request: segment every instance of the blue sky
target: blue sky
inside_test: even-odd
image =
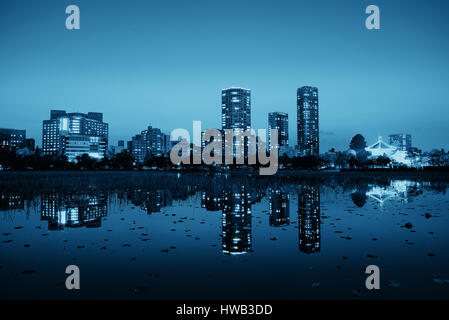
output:
[[[449,97],[448,20],[449,2],[444,0],[394,1],[375,0],[259,1],[250,0],[228,1],[151,1],[60,0],[50,1],[0,0],[0,127],[22,128],[41,145],[42,120],[48,119],[51,107],[74,112],[100,111],[110,126],[110,141],[127,140],[151,124],[169,133],[174,128],[192,128],[192,120],[202,120],[204,128],[220,127],[221,110],[220,89],[231,86],[240,86],[252,89],[252,127],[265,128],[269,111],[289,112],[290,141],[296,144],[296,89],[306,84],[319,87],[320,111],[321,152],[331,148],[346,149],[351,136],[362,132],[370,145],[380,135],[385,137],[391,133],[407,132],[413,134],[413,144],[425,150],[436,148],[449,149]],[[70,31],[65,28],[65,7],[71,4],[79,5],[81,13],[81,30]],[[365,7],[370,4],[379,5],[381,12],[381,30],[366,30],[365,25]]]

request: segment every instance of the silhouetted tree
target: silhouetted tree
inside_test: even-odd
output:
[[[349,158],[349,156],[343,152],[337,152],[335,160],[335,166],[339,168],[343,168],[347,166]]]
[[[385,156],[380,156],[375,160],[375,164],[381,167],[385,167],[389,165],[391,161],[390,158],[389,158]]]
[[[77,159],[76,163],[78,168],[82,170],[92,170],[96,169],[96,166],[97,160],[90,158],[88,154],[82,154],[82,155],[77,157],[76,159]]]
[[[365,138],[360,134],[356,134],[352,139],[349,145],[350,149],[351,149],[357,152],[364,150],[367,146]]]
[[[129,170],[133,169],[135,160],[129,152],[125,151],[114,155],[116,156],[112,159],[111,164],[114,169],[125,170]]]
[[[362,192],[355,192],[351,194],[351,198],[354,204],[358,207],[363,207],[366,203],[367,198],[366,193]]]

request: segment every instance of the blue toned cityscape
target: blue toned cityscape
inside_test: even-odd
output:
[[[0,7],[0,300],[126,300],[177,301],[171,315],[207,315],[203,309],[188,309],[187,301],[262,301],[276,313],[275,300],[449,300],[449,125],[449,99],[446,93],[449,82],[448,1],[376,1],[375,5],[364,0],[274,1],[164,1],[118,0],[109,2],[78,0],[68,3],[55,0],[3,0]]]

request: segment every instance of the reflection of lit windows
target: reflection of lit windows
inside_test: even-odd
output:
[[[101,224],[101,218],[107,216],[107,204],[106,197],[101,194],[92,195],[80,194],[70,196],[57,193],[45,193],[42,195],[41,206],[41,220],[47,220],[49,223],[49,229],[54,230],[61,229],[67,227],[79,227],[83,226],[90,227],[99,227]]]
[[[298,209],[299,231],[299,248],[301,252],[310,253],[319,252],[321,244],[320,237],[320,191],[319,186],[313,185],[306,185],[301,187],[301,189],[298,195]]]

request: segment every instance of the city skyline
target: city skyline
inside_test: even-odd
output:
[[[27,11],[22,9],[23,1],[1,2],[0,83],[1,127],[26,128],[29,136],[41,141],[40,125],[34,119],[45,119],[49,109],[64,109],[76,111],[99,110],[107,115],[105,119],[111,125],[111,144],[135,134],[135,128],[144,128],[150,125],[168,132],[173,128],[189,128],[192,120],[201,120],[205,127],[219,127],[221,114],[210,111],[220,107],[218,92],[223,88],[236,85],[252,89],[253,128],[266,128],[266,115],[273,111],[287,112],[293,121],[296,108],[295,89],[307,85],[320,88],[320,153],[333,148],[344,150],[355,133],[362,133],[369,143],[395,132],[408,132],[414,137],[414,144],[425,150],[440,148],[449,149],[447,139],[449,132],[444,119],[449,117],[445,92],[449,78],[448,46],[445,36],[447,29],[445,12],[449,5],[446,1],[435,1],[432,6],[413,2],[380,0],[376,3],[382,10],[382,29],[371,32],[364,27],[366,1],[348,1],[341,3],[324,0],[314,3],[299,1],[293,3],[266,1],[255,7],[251,3],[229,2],[229,7],[238,4],[240,11],[222,10],[219,3],[198,1],[192,4],[135,1],[134,6],[118,1],[106,10],[101,3],[80,0],[81,30],[71,31],[64,28],[66,4],[55,1],[26,2]],[[289,127],[290,144],[295,145],[297,139],[294,125]],[[246,50],[232,50],[241,46]]]
[[[150,125],[144,130],[134,136],[119,139],[116,144],[109,143],[109,124],[103,122],[103,112],[89,112],[85,113],[75,112],[68,113],[64,110],[50,110],[50,120],[43,120],[42,135],[42,150],[44,155],[62,154],[62,148],[73,154],[68,161],[72,161],[83,153],[69,149],[89,148],[90,145],[96,145],[96,149],[101,148],[101,152],[105,157],[111,149],[125,151],[124,144],[127,140],[127,149],[139,162],[143,162],[147,155],[167,156],[176,141],[170,141],[170,135],[158,128],[154,128]],[[293,146],[289,143],[288,118],[288,113],[276,111],[268,112],[268,124],[267,129],[277,129],[279,133],[280,154],[287,153],[292,157],[292,150],[297,150],[299,156],[323,154],[327,152],[320,150],[318,87],[304,86],[297,89],[297,117],[296,126],[297,136],[302,138]],[[251,124],[251,89],[243,88],[235,86],[221,90],[222,102],[222,129],[252,129]],[[402,151],[412,151],[412,136],[407,133],[387,134],[390,142],[389,148],[393,146]],[[0,128],[1,131],[12,135],[8,139],[13,139],[14,133],[20,132],[23,140],[20,145],[14,145],[11,140],[11,146],[18,148],[27,147],[30,142],[24,142],[32,139],[33,148],[27,148],[34,151],[34,138],[26,139],[26,129],[20,129]],[[87,141],[93,138],[104,138],[104,141]],[[84,148],[79,146],[82,139],[85,143]],[[5,136],[0,144],[8,143]],[[382,137],[378,135],[378,144]],[[351,150],[347,148],[339,151],[346,151]],[[413,145],[414,150],[420,149]],[[94,158],[100,159],[96,154]],[[64,140],[60,141],[61,136]]]
[[[170,318],[273,317],[296,314],[303,300],[311,311],[310,302],[449,300],[449,213],[449,94],[449,0],[397,0],[194,0],[64,0],[0,0],[0,258],[0,300],[6,301],[58,301],[145,301],[146,313],[165,314]]]

